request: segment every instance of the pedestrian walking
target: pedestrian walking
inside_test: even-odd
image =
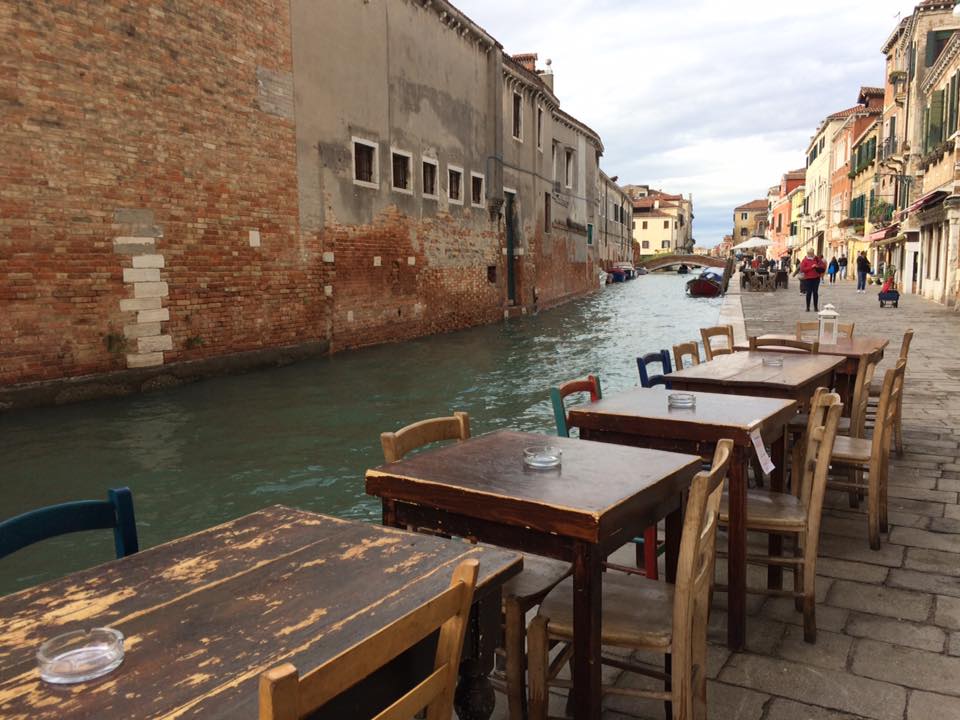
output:
[[[826,265],[822,258],[817,256],[812,248],[807,251],[807,255],[799,265],[795,273],[801,277],[801,284],[806,300],[806,311],[810,312],[812,299],[815,312],[819,310],[819,287],[822,276],[826,270]]]
[[[827,272],[829,276],[829,280],[831,284],[836,283],[836,277],[839,271],[839,264],[836,256],[832,257],[828,267]]]
[[[841,280],[847,280],[848,260],[846,255],[842,255],[839,259],[839,274]]]
[[[857,257],[856,261],[857,281],[857,290],[858,294],[864,294],[866,285],[867,277],[870,273],[872,268],[870,263],[866,256],[866,251],[861,251]]]

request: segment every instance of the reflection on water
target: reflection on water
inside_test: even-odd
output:
[[[686,299],[682,276],[649,275],[533,317],[244,375],[217,379],[150,395],[0,416],[0,461],[2,465],[2,518],[37,506],[71,499],[104,497],[107,487],[129,485],[133,491],[142,546],[147,547],[277,503],[348,517],[378,519],[379,505],[363,493],[363,470],[381,461],[379,433],[421,418],[468,410],[475,435],[502,427],[553,432],[548,387],[590,372],[600,372],[606,394],[637,385],[636,355],[697,337],[699,327],[716,323],[720,300]],[[94,533],[46,542],[0,561],[0,594],[113,556],[109,533]]]

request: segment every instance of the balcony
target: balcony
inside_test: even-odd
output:
[[[880,146],[879,155],[881,161],[889,159],[897,154],[898,150],[898,143],[896,137],[887,137]]]

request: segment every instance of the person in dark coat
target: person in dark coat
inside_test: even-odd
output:
[[[845,280],[847,277],[848,259],[846,255],[842,255],[839,259],[838,263],[839,265],[839,269],[840,279]]]
[[[865,290],[867,277],[871,270],[871,265],[864,251],[861,251],[856,259],[857,281],[857,290],[859,294],[864,294]]]
[[[831,284],[836,283],[836,277],[839,271],[839,265],[838,261],[836,257],[832,257],[827,269],[827,272],[829,276],[829,280]]]

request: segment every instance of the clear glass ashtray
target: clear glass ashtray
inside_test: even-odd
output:
[[[62,634],[43,643],[37,651],[37,658],[41,679],[54,684],[67,684],[85,682],[102,676],[114,670],[122,663],[124,656],[123,633],[111,628],[96,628],[89,630],[80,630]]]
[[[696,396],[689,393],[672,393],[667,396],[668,408],[675,409],[693,409],[696,405]]]
[[[549,469],[558,467],[561,463],[562,452],[559,447],[546,445],[528,447],[524,449],[524,462],[526,466],[535,469]]]
[[[784,363],[784,359],[783,356],[777,355],[764,355],[762,359],[762,365],[770,367],[783,367]]]

